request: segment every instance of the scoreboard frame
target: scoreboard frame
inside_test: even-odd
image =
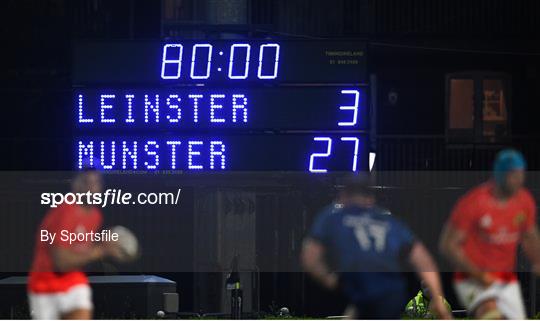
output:
[[[364,171],[369,169],[370,95],[366,65],[365,43],[356,41],[308,41],[235,39],[231,40],[105,41],[77,42],[74,47],[73,86],[75,167],[81,169],[86,158],[108,170],[167,170],[298,171],[324,173],[335,171]],[[183,158],[175,154],[177,146],[182,146]]]

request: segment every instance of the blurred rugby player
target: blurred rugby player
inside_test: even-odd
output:
[[[407,302],[407,282],[403,272],[405,266],[410,264],[425,283],[435,298],[443,295],[437,266],[426,249],[403,223],[375,205],[374,193],[369,189],[367,180],[357,177],[347,182],[339,194],[337,203],[326,208],[317,217],[308,236],[304,242],[301,258],[305,270],[325,287],[329,289],[338,289],[344,293],[354,308],[353,318],[384,319],[399,319]],[[451,318],[450,314],[442,300],[432,300],[431,307],[433,314],[440,318]]]
[[[59,237],[61,231],[66,230],[72,233],[98,232],[102,223],[102,213],[97,207],[88,205],[63,204],[55,208],[50,209],[42,221],[36,239],[35,251],[28,284],[28,295],[31,314],[34,319],[91,319],[93,308],[91,289],[87,277],[82,269],[85,265],[108,256],[123,260],[123,254],[115,242],[95,243],[84,241],[77,241],[72,243]],[[77,193],[98,193],[102,191],[102,176],[97,170],[89,168],[82,171],[75,176],[72,182],[72,192]],[[57,235],[53,242],[43,242],[40,237],[40,230],[44,230]]]
[[[458,271],[454,276],[455,289],[459,299],[473,317],[479,319],[522,319],[526,318],[521,291],[515,271],[517,245],[521,243],[526,254],[533,264],[533,268],[536,272],[540,271],[540,241],[536,221],[536,204],[531,194],[524,186],[526,163],[524,157],[516,150],[503,150],[498,154],[494,163],[493,178],[473,189],[460,198],[454,208],[441,236],[440,247],[442,253],[454,263]]]

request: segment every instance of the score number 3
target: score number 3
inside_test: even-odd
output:
[[[340,106],[339,109],[342,110],[347,110],[352,111],[352,120],[350,121],[344,121],[338,122],[338,126],[343,127],[355,126],[357,124],[358,112],[360,93],[358,90],[342,90],[340,94],[354,95],[354,105],[350,106]]]
[[[338,126],[343,127],[348,127],[357,125],[358,115],[358,109],[359,105],[360,93],[358,90],[342,90],[340,94],[353,95],[354,97],[354,104],[351,106],[340,106],[339,109],[341,110],[352,111],[352,119],[349,121],[342,121],[338,122]],[[322,168],[316,168],[315,164],[316,158],[325,158],[331,156],[332,152],[332,139],[329,137],[315,137],[314,141],[326,142],[326,151],[324,152],[311,154],[310,158],[309,167],[309,171],[315,173],[325,173],[329,170]],[[340,140],[344,142],[351,142],[354,144],[354,148],[352,164],[352,171],[357,171],[358,156],[359,142],[359,138],[355,137],[341,137]]]

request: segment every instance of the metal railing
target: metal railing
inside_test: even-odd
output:
[[[540,137],[511,137],[507,143],[487,143],[481,142],[459,143],[452,143],[444,136],[413,136],[394,135],[390,136],[379,136],[375,139],[376,143],[376,170],[491,170],[492,162],[497,152],[504,148],[512,147],[521,151],[527,159],[529,169],[536,170],[540,168],[540,152],[539,154]]]

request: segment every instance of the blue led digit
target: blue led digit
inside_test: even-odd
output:
[[[105,116],[105,110],[108,109],[112,109],[113,107],[112,105],[108,104],[105,103],[105,99],[114,99],[116,95],[112,94],[102,94],[101,97],[100,101],[101,109],[101,123],[115,123],[115,119],[107,118]]]
[[[260,79],[274,79],[276,78],[278,73],[279,61],[280,47],[279,45],[274,43],[275,44],[265,44],[260,46],[259,54],[258,77]],[[263,64],[265,48],[273,48],[275,51],[275,57],[272,74],[268,75],[263,75]]]
[[[190,94],[188,97],[193,100],[193,120],[196,124],[198,121],[198,109],[199,99],[203,98],[203,95],[199,94]]]
[[[132,169],[137,169],[137,142],[133,141],[132,147],[130,150],[127,146],[127,142],[123,140],[122,145],[122,169],[127,169],[127,155],[132,161]]]
[[[180,145],[181,145],[181,141],[167,141],[167,145],[171,146],[171,169],[176,169],[176,147]]]
[[[249,69],[250,53],[251,46],[248,44],[235,44],[231,46],[230,53],[229,63],[228,76],[231,79],[246,79],[248,76]],[[236,49],[237,48],[246,48],[246,58],[244,66],[244,70],[242,75],[233,75],[234,57]]]
[[[357,123],[359,100],[360,92],[357,90],[342,90],[341,93],[344,94],[350,94],[354,95],[354,105],[350,106],[340,106],[339,109],[342,110],[351,110],[353,111],[352,120],[347,122],[338,122],[338,126],[355,126]]]
[[[198,151],[194,151],[193,148],[194,145],[203,145],[203,141],[189,141],[188,144],[188,168],[191,169],[203,169],[203,165],[194,165],[193,161],[193,157],[196,156],[200,156],[202,152]]]
[[[315,153],[311,154],[310,159],[309,167],[309,171],[313,173],[326,173],[328,169],[323,169],[315,168],[315,158],[326,157],[330,156],[331,155],[332,145],[332,139],[329,137],[314,137],[313,141],[322,141],[326,142],[326,152],[322,153]]]
[[[100,159],[102,168],[108,170],[113,169],[115,165],[116,160],[115,149],[115,141],[111,141],[110,158],[110,163],[106,165],[105,158],[105,142],[101,140],[100,145]]]
[[[343,137],[342,136],[341,141],[350,141],[354,142],[354,149],[352,167],[352,171],[357,171],[358,152],[359,144],[359,139],[356,137]]]
[[[169,107],[170,109],[174,109],[178,112],[177,113],[176,117],[174,118],[169,115],[167,115],[167,119],[168,119],[170,123],[177,123],[180,121],[181,117],[181,109],[179,104],[180,104],[181,99],[178,95],[174,94],[172,94],[167,98],[166,103]],[[171,99],[175,99],[177,103],[171,103]]]
[[[134,95],[132,94],[127,94],[125,96],[127,100],[127,117],[125,120],[126,123],[134,123],[133,112],[133,103]]]
[[[208,79],[210,76],[211,65],[212,55],[212,49],[213,49],[212,45],[208,44],[195,44],[193,47],[191,65],[191,71],[190,73],[191,79]],[[195,75],[195,66],[197,51],[198,48],[208,48],[208,52],[206,70],[206,74],[204,75]]]
[[[163,48],[161,75],[162,79],[179,79],[181,74],[182,59],[183,47],[181,44],[166,44]],[[169,48],[178,48],[178,56],[173,59],[168,59],[168,52]],[[174,68],[174,73],[168,75],[167,68],[168,65],[176,65],[176,68]]]
[[[233,94],[232,103],[233,110],[232,111],[233,115],[232,116],[232,122],[235,123],[237,122],[237,109],[242,109],[242,121],[245,123],[249,122],[248,121],[248,114],[247,105],[248,101],[244,94]],[[242,102],[241,104],[237,104],[237,100],[241,100]]]
[[[152,104],[149,99],[149,95],[145,95],[145,99],[144,103],[145,107],[144,109],[145,115],[145,123],[149,123],[149,109],[150,109],[154,112],[155,116],[155,122],[159,124],[159,96],[157,93],[155,96],[155,102],[156,103]]]
[[[84,119],[83,112],[83,100],[84,96],[81,94],[79,94],[78,97],[78,103],[79,113],[78,111],[79,118],[78,116],[79,123],[93,123],[93,119],[85,118]]]
[[[218,104],[214,101],[217,99],[225,98],[225,94],[213,94],[211,95],[210,104],[210,122],[215,123],[224,123],[226,119],[221,118],[217,118],[215,115],[215,109],[222,109],[224,105]]]
[[[145,161],[145,165],[148,170],[154,170],[158,168],[159,166],[159,156],[157,152],[158,149],[159,151],[159,146],[156,141],[147,141],[144,148],[147,155],[150,156],[154,156],[154,162],[155,163],[151,164],[147,161]],[[150,145],[153,150],[149,150]]]
[[[93,154],[94,156],[93,149],[93,141],[89,141],[86,145],[82,141],[78,141],[78,169],[83,169],[83,160],[87,158],[89,159],[89,166],[94,166],[93,161]]]
[[[222,141],[211,141],[210,144],[210,169],[215,169],[215,157],[219,157],[220,159],[220,166],[219,164],[220,169],[224,170],[226,167],[226,157],[225,153],[226,149],[225,146]],[[217,150],[217,146],[219,146],[219,150]]]

